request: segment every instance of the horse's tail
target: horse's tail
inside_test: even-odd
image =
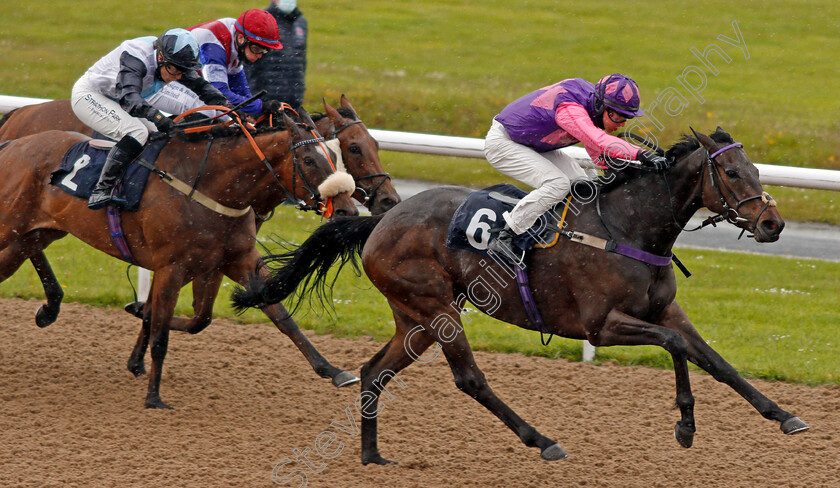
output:
[[[264,257],[265,263],[279,265],[270,278],[264,281],[256,278],[245,288],[237,288],[232,295],[233,308],[239,313],[250,307],[268,305],[280,302],[290,295],[303,283],[299,298],[314,292],[322,304],[331,306],[330,293],[338,272],[328,285],[327,279],[328,271],[337,260],[342,261],[339,271],[350,261],[358,272],[356,256],[360,254],[368,238],[385,214],[367,217],[337,217],[318,227],[304,243],[288,252]],[[295,309],[302,301],[298,300]]]

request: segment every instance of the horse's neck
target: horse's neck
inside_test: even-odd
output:
[[[214,142],[203,171],[198,189],[221,204],[235,208],[253,207],[257,213],[267,213],[286,199],[285,194],[246,137],[240,135],[227,139],[219,139]],[[285,177],[292,172],[285,169],[289,149],[288,142],[288,133],[284,131],[272,131],[254,137],[257,146],[272,165],[276,174],[291,191],[291,176]],[[203,154],[206,145],[197,145],[193,152]]]
[[[629,182],[623,188],[614,190],[601,197],[600,205],[603,223],[617,241],[656,254],[665,255],[670,251],[679,234],[694,214],[702,205],[702,164],[697,161],[696,155],[692,154],[676,164],[665,176],[649,174]]]

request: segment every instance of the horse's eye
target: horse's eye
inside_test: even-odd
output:
[[[309,157],[305,157],[304,156],[303,161],[306,166],[311,166],[315,165],[315,161],[313,158]]]
[[[348,149],[349,149],[350,152],[357,155],[362,153],[362,151],[360,147],[356,144],[351,144]]]
[[[738,172],[736,170],[732,169],[728,169],[725,173],[730,178],[738,178],[739,176]]]

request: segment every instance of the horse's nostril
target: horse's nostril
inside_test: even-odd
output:
[[[389,209],[393,208],[397,203],[394,199],[388,197],[381,199],[381,204],[386,210]]]
[[[771,235],[775,235],[780,233],[784,227],[784,224],[772,219],[768,219],[763,221],[759,224],[763,230],[767,233]]]

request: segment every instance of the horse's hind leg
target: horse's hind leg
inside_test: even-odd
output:
[[[0,253],[0,282],[4,281],[18,270],[24,261],[30,259],[38,275],[44,289],[47,300],[47,304],[41,306],[36,313],[36,324],[40,327],[45,327],[51,324],[56,320],[64,294],[61,286],[58,282],[43,251],[49,244],[67,234],[63,232],[50,230],[35,230],[9,243]]]
[[[36,324],[42,328],[52,324],[57,318],[64,295],[63,289],[55,276],[47,259],[43,252],[39,252],[29,258],[38,274],[45,291],[47,303],[41,306],[36,313]]]
[[[440,344],[454,376],[456,387],[477,401],[495,415],[518,436],[527,447],[538,447],[541,451],[541,457],[546,460],[559,460],[568,456],[565,450],[554,441],[544,436],[520,417],[496,395],[490,387],[483,373],[477,366],[459,317],[451,317],[448,304],[453,302],[452,296],[447,300],[445,295],[430,300],[415,296],[413,303],[427,311],[409,315],[414,324],[421,324],[426,333]]]
[[[362,463],[366,465],[371,463],[383,465],[393,462],[382,457],[379,452],[377,442],[378,404],[380,395],[384,390],[390,398],[385,386],[396,374],[416,360],[427,362],[421,355],[435,341],[421,328],[412,328],[416,325],[400,311],[394,309],[396,328],[395,336],[361,368],[361,398],[365,398],[365,407],[362,416]],[[405,385],[398,377],[399,386]]]
[[[774,402],[766,397],[744,379],[737,371],[706,343],[693,326],[685,312],[676,302],[672,302],[666,311],[661,325],[678,331],[688,344],[688,359],[695,364],[706,371],[717,380],[730,386],[750,403],[763,417],[780,422],[780,428],[786,434],[792,434],[808,430],[809,426],[797,417],[781,408]]]

